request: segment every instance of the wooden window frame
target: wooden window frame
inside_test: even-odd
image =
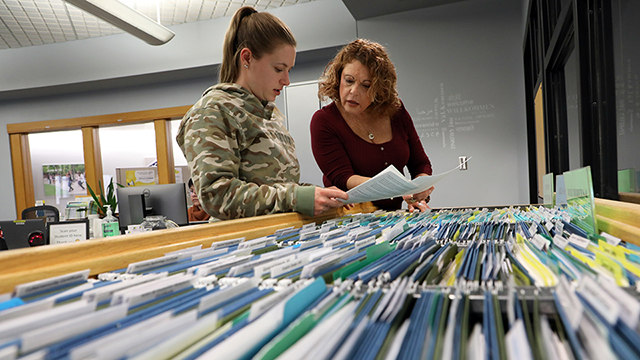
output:
[[[172,139],[170,121],[182,118],[186,112],[190,109],[191,105],[175,107],[111,114],[52,120],[7,124],[7,130],[10,141],[16,213],[19,218],[23,210],[34,205],[35,200],[28,134],[36,133],[71,130],[81,130],[83,139],[83,153],[87,184],[98,191],[103,192],[97,183],[103,176],[101,152],[98,128],[133,124],[153,122],[156,142],[156,154],[158,162],[159,184],[175,183],[175,178]]]

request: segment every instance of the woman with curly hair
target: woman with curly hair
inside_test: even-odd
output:
[[[311,123],[311,139],[314,156],[323,174],[324,186],[335,186],[346,191],[364,182],[392,164],[400,171],[406,166],[413,177],[432,175],[431,163],[424,150],[409,114],[398,97],[396,86],[397,77],[394,66],[383,46],[370,40],[358,39],[345,46],[326,67],[319,83],[319,96],[321,100],[331,98],[333,102],[314,113]],[[404,197],[410,211],[418,209],[422,211],[426,209],[433,187],[423,192]],[[404,198],[398,198],[373,202],[377,206],[384,209],[399,209]]]

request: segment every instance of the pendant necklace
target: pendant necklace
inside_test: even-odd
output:
[[[360,121],[360,119],[356,118],[354,118],[360,127],[366,131],[368,135],[368,138],[371,140],[372,144],[375,137],[374,134],[365,127]]]

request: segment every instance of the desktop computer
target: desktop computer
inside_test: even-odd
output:
[[[188,224],[188,214],[186,185],[182,183],[174,184],[152,185],[135,187],[117,188],[116,191],[118,200],[119,218],[120,227],[121,231],[126,230],[128,225],[140,224],[145,216],[156,215],[161,215],[181,226]]]

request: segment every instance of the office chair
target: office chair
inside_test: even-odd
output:
[[[60,217],[59,211],[56,207],[48,205],[43,205],[39,206],[36,206],[24,209],[22,213],[21,219],[32,219],[45,218],[45,223],[54,222],[58,222]]]

